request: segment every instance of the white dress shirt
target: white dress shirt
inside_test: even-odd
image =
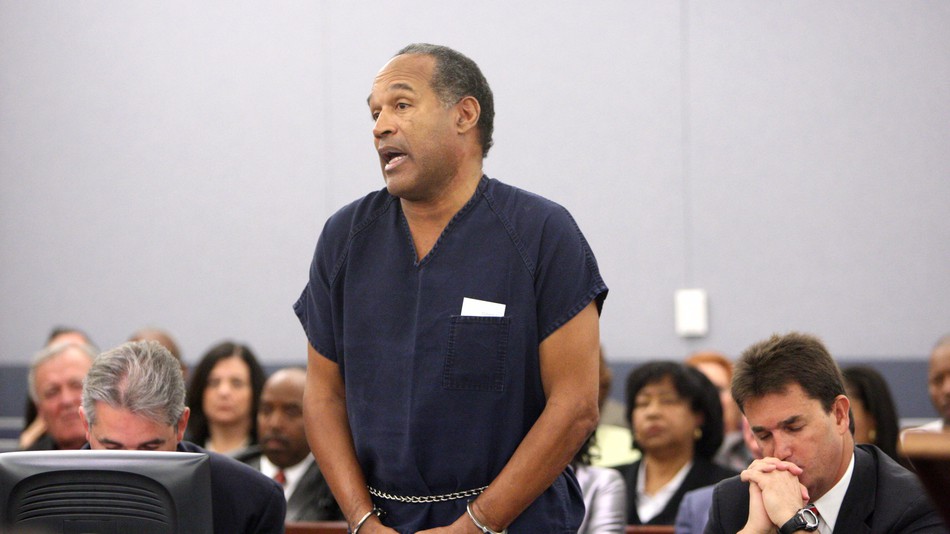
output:
[[[293,466],[283,469],[286,482],[283,487],[285,497],[288,501],[305,473],[314,459],[312,455],[308,455],[304,460]],[[274,478],[280,469],[270,461],[262,454],[260,458],[260,471],[266,476],[270,478]]]
[[[641,522],[645,524],[661,512],[678,489],[687,475],[693,465],[692,461],[687,462],[671,480],[661,488],[654,495],[647,495],[645,491],[646,465],[646,461],[641,461],[638,472],[637,483],[637,513]]]
[[[855,456],[853,450],[851,456],[848,468],[839,481],[824,495],[820,498],[812,503],[817,509],[819,513],[819,527],[818,531],[822,534],[832,534],[842,503],[850,484],[855,464]]]

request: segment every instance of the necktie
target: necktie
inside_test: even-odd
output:
[[[284,471],[281,469],[279,469],[273,478],[276,481],[283,487],[286,483],[286,477]]]
[[[819,526],[818,531],[823,533],[827,531],[827,523],[823,522],[819,512],[817,508],[813,503],[809,503],[806,508],[816,515],[816,519],[817,517],[819,521]]]

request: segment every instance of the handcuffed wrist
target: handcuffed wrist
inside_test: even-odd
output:
[[[366,522],[373,516],[382,517],[382,510],[374,505],[373,508],[359,519],[352,528],[353,529],[348,528],[348,534],[357,534]]]
[[[485,534],[507,534],[507,529],[505,529],[498,531],[493,530],[486,526],[477,518],[472,509],[472,502],[474,501],[469,501],[466,506],[466,511],[471,520],[480,531]]]

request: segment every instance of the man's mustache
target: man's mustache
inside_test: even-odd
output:
[[[281,445],[289,447],[290,443],[289,439],[283,436],[277,435],[270,434],[262,436],[261,442],[275,441],[281,444]]]

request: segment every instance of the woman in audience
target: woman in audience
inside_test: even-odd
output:
[[[722,408],[717,390],[705,375],[696,369],[676,362],[657,361],[644,364],[633,371],[628,378],[626,391],[627,411],[631,419],[635,447],[641,451],[643,458],[632,464],[618,467],[627,483],[627,524],[673,525],[683,494],[688,491],[713,484],[738,473],[711,462],[723,439]]]
[[[265,379],[263,370],[249,346],[224,341],[214,346],[203,356],[196,369],[189,387],[187,403],[192,411],[188,425],[188,439],[208,450],[238,457],[249,447],[257,442],[257,414],[259,400]]]
[[[875,369],[864,366],[853,366],[843,370],[847,395],[851,402],[851,410],[854,420],[854,443],[863,443],[875,445],[896,461],[903,463],[897,452],[899,425],[895,405],[885,379]]]

